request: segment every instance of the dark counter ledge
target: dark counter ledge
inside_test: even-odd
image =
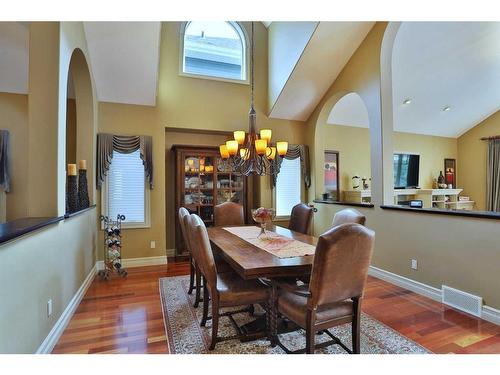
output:
[[[0,225],[0,244],[4,243],[39,229],[59,222],[60,221],[64,220],[64,216],[59,217],[42,217],[22,218],[4,223]]]
[[[86,208],[70,213],[66,213],[64,216],[65,219],[73,217],[78,216],[78,215],[91,210],[92,209],[96,207],[96,205],[95,204]]]
[[[448,210],[433,208],[434,209],[424,208],[411,208],[407,206],[389,205],[383,205],[379,206],[383,209],[405,211],[429,214],[440,215],[457,216],[473,218],[482,218],[487,219],[500,220],[500,212],[478,211],[454,210]]]
[[[316,199],[313,200],[314,203],[331,204],[337,205],[352,206],[356,207],[373,208],[374,206],[373,204],[367,203],[344,202],[340,201],[328,200]]]

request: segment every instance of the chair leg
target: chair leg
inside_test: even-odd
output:
[[[203,279],[203,315],[202,320],[200,324],[201,326],[205,326],[208,318],[208,311],[209,299],[208,290],[205,279]]]
[[[306,354],[314,354],[315,350],[315,334],[313,316],[312,318],[313,312],[308,310],[306,320]]]
[[[353,354],[360,354],[360,332],[361,334],[360,323],[361,310],[360,305],[360,297],[355,297],[357,298],[353,298],[353,309],[352,334],[352,342]]]
[[[254,316],[255,310],[255,308],[253,304],[250,304],[249,307],[249,314],[250,316]]]
[[[201,298],[200,296],[202,283],[201,282],[202,276],[200,271],[198,267],[196,267],[195,271],[196,275],[195,276],[196,280],[195,293],[195,301],[193,306],[196,308],[198,307],[200,300],[201,302]]]
[[[191,295],[194,288],[195,274],[195,267],[194,267],[192,258],[190,256],[190,283],[189,287],[188,294]]]
[[[210,350],[214,350],[217,342],[218,330],[219,316],[218,299],[216,296],[212,296],[212,332],[211,343],[209,349]]]

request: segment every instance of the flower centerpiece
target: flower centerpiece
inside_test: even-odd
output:
[[[266,234],[265,230],[266,226],[267,223],[272,221],[274,219],[275,215],[275,210],[262,207],[260,207],[256,209],[251,210],[253,220],[261,225],[261,231],[259,235],[259,237]]]

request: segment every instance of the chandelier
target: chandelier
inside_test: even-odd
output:
[[[261,176],[268,175],[273,175],[277,173],[275,159],[277,155],[282,158],[286,155],[288,148],[288,142],[283,141],[279,141],[274,145],[271,141],[272,133],[271,129],[261,129],[257,134],[256,127],[256,112],[254,106],[254,21],[251,24],[251,101],[249,115],[249,125],[248,134],[241,130],[234,131],[234,139],[229,140],[224,144],[220,146],[220,156],[225,167],[246,176],[253,174]]]

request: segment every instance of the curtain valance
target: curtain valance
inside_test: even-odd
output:
[[[289,145],[287,153],[285,156],[286,159],[292,160],[300,157],[302,176],[306,188],[309,188],[311,185],[310,166],[309,151],[307,145]],[[277,173],[274,176],[273,174],[271,179],[272,187],[276,186],[276,182],[277,174],[279,173],[282,161],[281,157],[278,157],[274,160]]]
[[[97,136],[97,160],[96,183],[97,189],[100,189],[107,173],[113,157],[113,151],[128,154],[140,149],[140,156],[143,162],[145,171],[145,175],[148,180],[151,190],[153,187],[153,169],[152,146],[152,136],[123,136],[103,133],[99,133]]]
[[[6,130],[0,130],[0,187],[6,192],[10,192],[10,169],[9,171],[10,153],[9,132]]]
[[[487,210],[489,211],[500,212],[500,139],[490,139],[488,142],[487,169]]]

